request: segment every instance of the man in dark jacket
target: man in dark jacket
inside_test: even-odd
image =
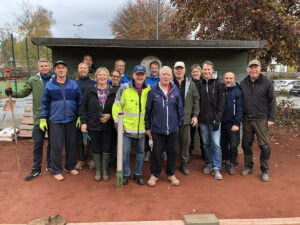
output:
[[[224,79],[226,99],[226,103],[221,125],[221,146],[222,152],[223,168],[228,168],[228,173],[232,175],[235,174],[235,167],[238,163],[237,161],[238,151],[237,149],[240,142],[240,123],[242,122],[243,114],[243,106],[242,93],[238,85],[235,81],[235,74],[232,72],[228,72],[224,74]]]
[[[213,63],[209,61],[205,61],[202,65],[203,71],[203,76],[200,81],[200,114],[199,119],[200,127],[203,143],[203,148],[205,152],[205,159],[206,165],[204,169],[203,168],[203,173],[211,173],[213,170],[213,174],[217,180],[221,180],[222,176],[220,172],[221,166],[220,130],[220,124],[222,117],[225,105],[225,99],[224,86],[218,79],[212,77],[214,67]]]
[[[53,175],[56,180],[60,181],[64,180],[62,173],[62,153],[64,145],[66,146],[65,150],[66,154],[65,171],[77,176],[78,172],[75,168],[76,162],[76,144],[77,140],[76,131],[76,127],[80,127],[79,111],[81,100],[81,92],[79,87],[75,81],[73,81],[67,77],[67,66],[65,62],[60,60],[55,63],[54,68],[56,75],[53,79],[49,81],[45,87],[42,100],[40,125],[40,129],[44,131],[48,128],[46,121],[48,117],[50,121],[51,137],[51,166]]]
[[[82,96],[83,96],[86,89],[92,85],[95,85],[97,82],[89,77],[89,68],[87,64],[85,63],[80,63],[78,66],[78,70],[79,76],[77,80],[75,81],[78,85],[81,91]],[[85,164],[84,144],[83,143],[83,134],[79,128],[77,131],[77,160],[76,169],[80,170]],[[88,151],[88,164],[91,170],[95,168],[94,163],[90,149],[90,146],[88,142],[86,147]]]
[[[264,183],[269,181],[269,162],[271,150],[268,141],[268,129],[274,124],[276,113],[276,101],[273,82],[267,78],[260,74],[261,68],[261,63],[257,60],[251,60],[248,65],[248,75],[240,84],[243,95],[244,108],[243,109],[244,114],[243,125],[243,130],[242,147],[244,152],[245,168],[242,172],[242,176],[246,176],[252,172],[253,168],[253,157],[252,146],[255,133],[256,135],[261,152],[260,157],[261,168],[262,174],[261,179]]]
[[[198,122],[199,108],[199,94],[196,86],[190,78],[185,75],[186,70],[184,62],[179,61],[174,64],[174,73],[175,77],[174,79],[174,83],[179,89],[182,101],[184,108],[184,120],[183,125],[180,129],[179,133],[181,162],[180,169],[183,174],[188,175],[189,173],[187,166],[189,159],[190,134],[191,128],[197,126]]]

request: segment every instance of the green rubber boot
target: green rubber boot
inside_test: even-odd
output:
[[[97,182],[101,180],[101,156],[100,154],[92,153],[95,164],[96,170],[96,174],[94,178]]]
[[[105,181],[109,180],[108,169],[109,162],[110,158],[110,153],[102,153],[102,166],[103,176],[103,180]]]

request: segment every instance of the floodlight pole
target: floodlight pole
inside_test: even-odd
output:
[[[74,24],[72,25],[77,27],[77,38],[80,38],[79,33],[79,27],[84,25],[82,24]]]

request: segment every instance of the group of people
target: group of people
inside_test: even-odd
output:
[[[269,170],[270,148],[268,141],[268,130],[274,123],[276,112],[276,101],[272,82],[260,73],[261,67],[259,60],[250,61],[247,68],[248,74],[239,84],[235,81],[235,74],[231,72],[224,73],[223,83],[214,74],[214,64],[210,61],[203,62],[202,67],[196,63],[191,69],[191,76],[186,75],[185,63],[181,61],[175,62],[173,70],[168,66],[161,66],[156,60],[150,63],[151,74],[147,78],[145,66],[137,65],[133,68],[132,79],[129,80],[125,73],[125,63],[122,59],[115,62],[115,69],[110,73],[105,67],[95,68],[91,55],[85,55],[75,74],[69,77],[67,64],[61,59],[54,64],[54,75],[51,71],[51,63],[46,59],[40,59],[38,63],[39,73],[28,80],[20,92],[7,88],[6,94],[16,98],[23,98],[32,93],[34,125],[32,135],[34,142],[32,170],[24,180],[30,180],[40,175],[45,134],[48,133],[47,161],[46,170],[50,171],[58,182],[64,180],[63,171],[76,176],[87,160],[90,167],[95,169],[94,181],[109,180],[108,166],[113,165],[116,159],[116,147],[118,114],[123,111],[123,184],[127,185],[131,178],[130,158],[131,144],[135,143],[135,166],[133,180],[141,186],[145,183],[142,174],[143,162],[151,157],[150,167],[151,175],[147,182],[148,186],[155,187],[162,171],[162,157],[165,153],[166,167],[166,179],[171,185],[178,186],[180,182],[175,175],[178,143],[180,155],[180,171],[186,175],[190,174],[188,167],[194,145],[194,134],[197,129],[200,137],[201,157],[206,161],[202,173],[212,174],[217,181],[222,179],[222,169],[232,175],[236,173],[238,149],[240,142],[240,128],[243,123],[242,147],[244,152],[244,169],[241,174],[245,177],[253,171],[253,159],[252,144],[256,135],[261,152],[260,157],[261,180],[265,182],[269,181]],[[64,169],[62,165],[62,157],[64,147],[66,158]]]

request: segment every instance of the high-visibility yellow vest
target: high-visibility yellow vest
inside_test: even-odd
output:
[[[130,82],[123,85],[119,88],[112,110],[112,115],[116,125],[118,121],[118,112],[124,112],[123,119],[124,135],[135,138],[145,137],[145,111],[148,93],[151,89],[145,82],[142,87],[141,94],[139,94],[134,84],[130,80]]]

